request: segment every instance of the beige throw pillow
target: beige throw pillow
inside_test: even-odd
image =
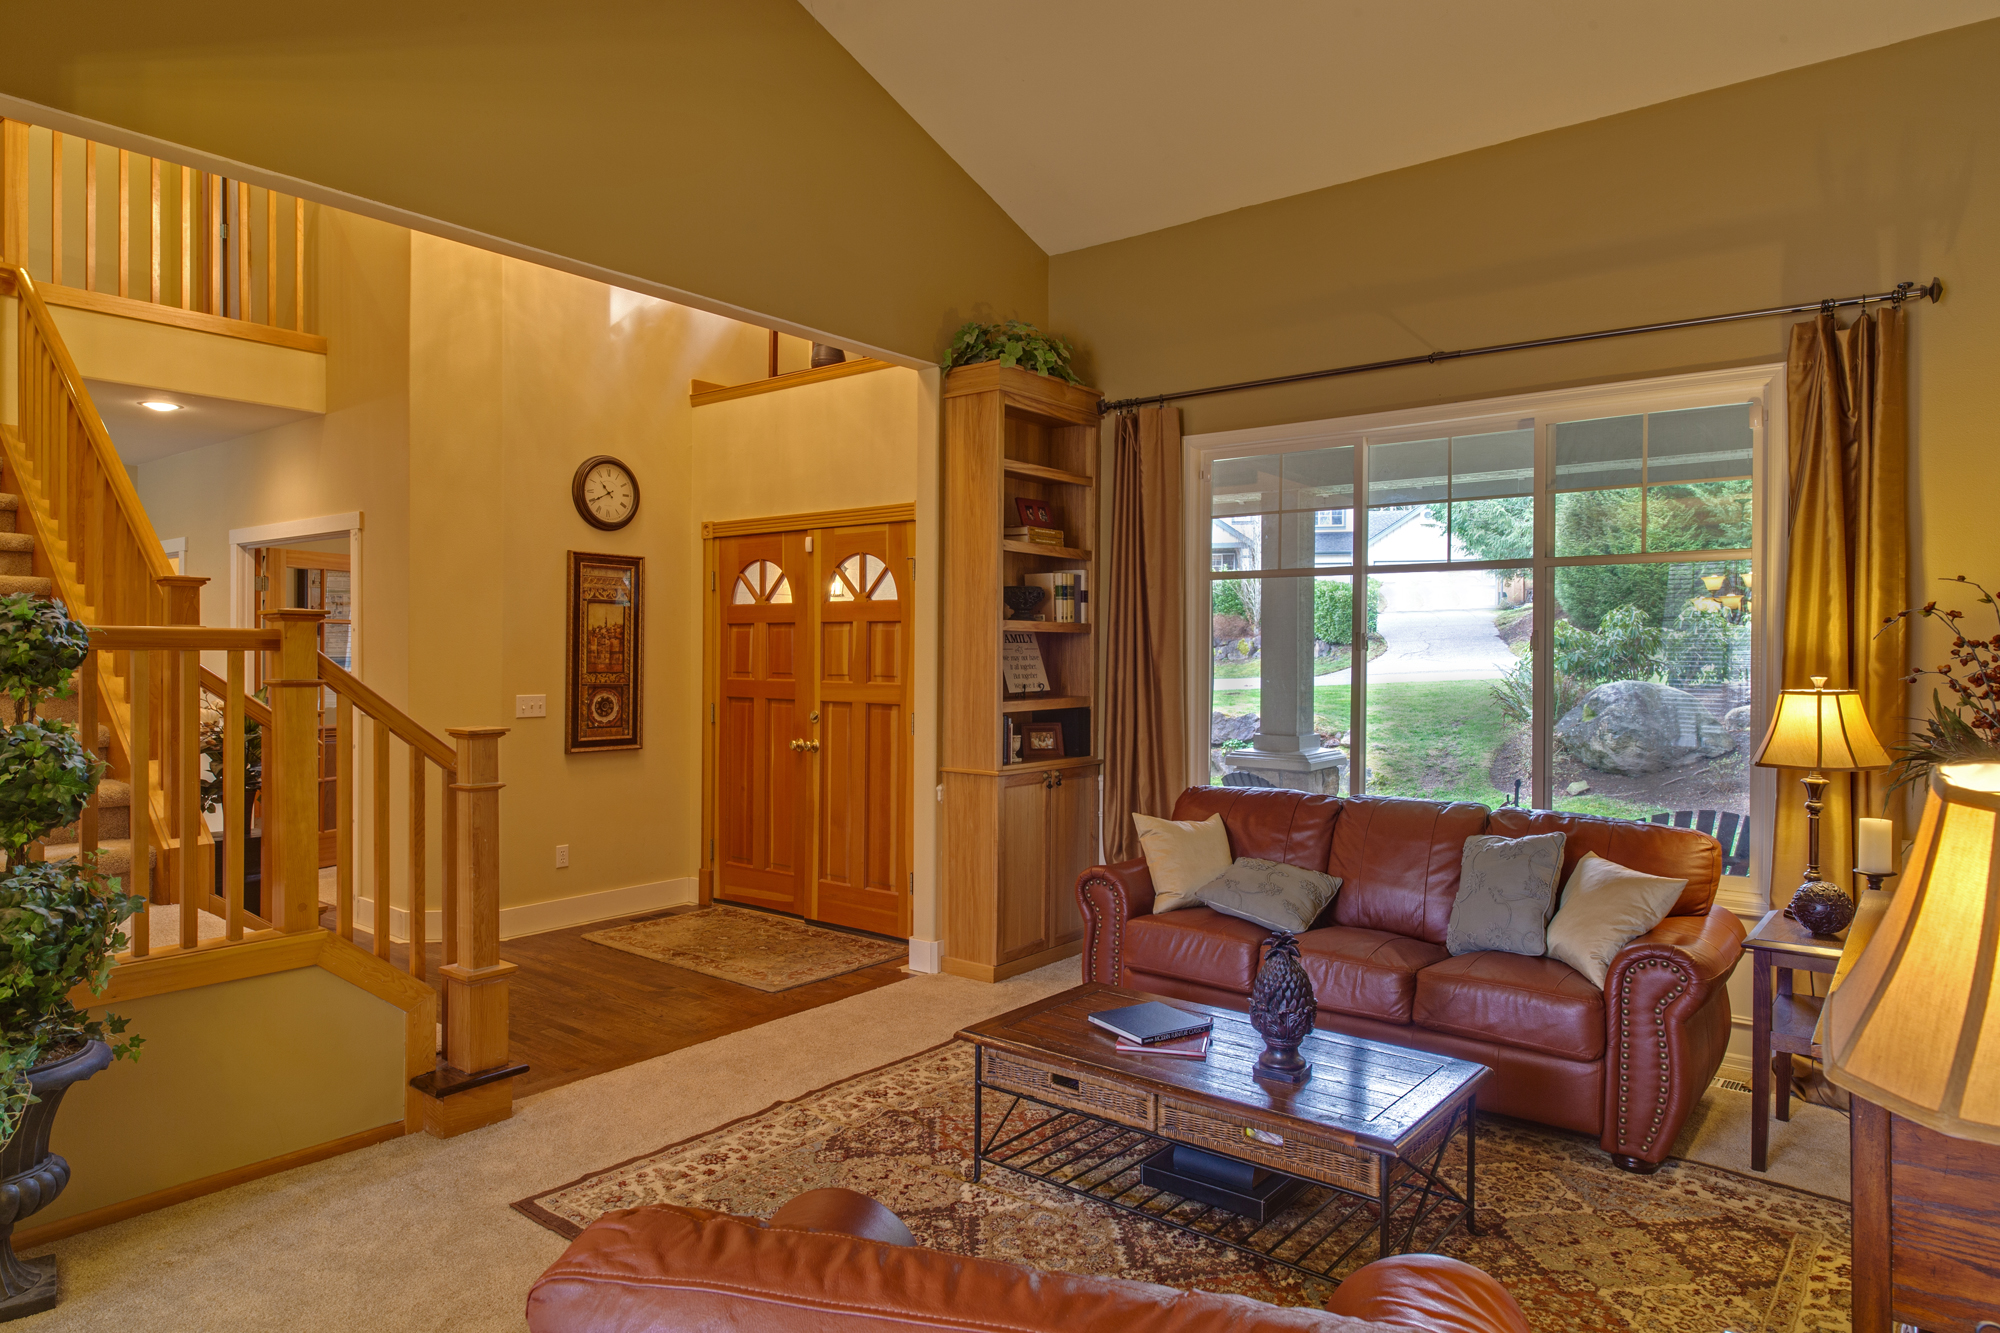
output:
[[[1154,913],[1198,905],[1197,892],[1233,864],[1227,836],[1220,813],[1201,821],[1176,821],[1136,814],[1132,815],[1155,891]]]
[[[1577,863],[1563,892],[1560,907],[1547,928],[1547,955],[1566,963],[1602,990],[1614,958],[1628,943],[1655,928],[1671,909],[1688,881],[1643,874],[1588,852]]]

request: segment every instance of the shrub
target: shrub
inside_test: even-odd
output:
[[[1314,636],[1319,641],[1332,644],[1349,644],[1352,640],[1352,584],[1348,579],[1321,579],[1314,582]],[[1375,635],[1378,631],[1382,588],[1379,579],[1369,579],[1366,634]]]
[[[1672,629],[1663,636],[1667,683],[1675,686],[1724,684],[1736,677],[1735,663],[1742,662],[1747,676],[1750,648],[1750,622],[1732,624],[1727,611],[1702,608],[1690,604],[1682,608]]]
[[[1592,686],[1614,680],[1656,680],[1661,673],[1660,651],[1663,636],[1656,623],[1635,606],[1624,605],[1605,612],[1596,630],[1557,620],[1552,631],[1555,668],[1558,673],[1572,676]]]
[[[1211,613],[1217,617],[1231,616],[1249,623],[1252,618],[1243,596],[1242,582],[1238,580],[1223,580],[1212,583]]]
[[[1502,714],[1518,724],[1527,725],[1532,719],[1533,691],[1533,662],[1531,652],[1520,656],[1489,689]],[[1559,670],[1553,676],[1553,720],[1559,720],[1578,704],[1591,687]]]

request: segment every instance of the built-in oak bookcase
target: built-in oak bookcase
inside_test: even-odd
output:
[[[943,637],[941,741],[944,969],[983,980],[998,980],[1080,951],[1083,927],[1074,900],[1074,879],[1098,859],[1101,771],[1098,647],[1102,602],[1097,559],[1098,393],[1015,368],[988,363],[951,371],[945,385]],[[1002,589],[1022,584],[1028,574],[1082,570],[1092,603],[1087,623],[1007,621]],[[1047,695],[1010,697],[1002,685],[1002,634],[1033,634],[1051,687]],[[1021,728],[1032,722],[1057,722],[1063,731],[1063,757],[1008,761],[1006,720]],[[1017,525],[1015,498],[1044,500],[1066,540],[1059,548],[1008,539],[1004,530]]]

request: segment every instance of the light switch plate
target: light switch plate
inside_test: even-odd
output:
[[[538,718],[547,716],[547,698],[545,694],[522,694],[516,696],[516,718]]]

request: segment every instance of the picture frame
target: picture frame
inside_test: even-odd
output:
[[[1062,725],[1056,722],[1030,722],[1021,727],[1023,760],[1028,761],[1065,757],[1063,730]]]
[[[643,748],[643,661],[644,557],[572,551],[568,553],[568,580],[564,709],[566,750],[571,753]]]
[[[1051,528],[1056,526],[1047,501],[1031,497],[1018,495],[1014,501],[1016,515],[1020,526]]]

